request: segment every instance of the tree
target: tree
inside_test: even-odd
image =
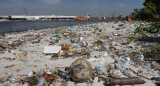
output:
[[[117,19],[121,20],[122,19],[122,15],[118,15],[120,16],[117,16]]]
[[[132,14],[131,12],[132,18],[133,19],[148,20],[160,20],[160,7],[159,2],[160,4],[160,0],[145,0],[144,4],[143,2],[144,8],[140,9],[134,9],[134,11]]]

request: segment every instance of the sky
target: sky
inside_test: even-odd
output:
[[[57,15],[74,16],[86,16],[84,15],[89,14],[92,16],[101,16],[110,17],[114,12],[115,10],[115,16],[121,15],[125,16],[131,14],[129,13],[133,12],[134,8],[143,8],[143,4],[144,0],[0,0],[0,15],[25,15],[24,7],[27,11],[28,15],[53,15],[51,14]]]

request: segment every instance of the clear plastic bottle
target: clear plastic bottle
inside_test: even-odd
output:
[[[40,78],[37,85],[35,86],[43,86],[46,82],[46,80],[42,77],[40,77]]]

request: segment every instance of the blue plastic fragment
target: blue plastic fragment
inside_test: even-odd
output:
[[[121,60],[123,56],[121,56],[117,58],[116,57],[116,61],[117,61]]]
[[[2,51],[5,51],[5,49],[2,49]]]
[[[144,64],[149,67],[151,67],[151,64],[147,62]]]
[[[52,70],[51,73],[54,74],[54,70]]]
[[[106,49],[106,51],[110,51],[110,49]]]
[[[96,69],[97,71],[101,71],[101,67],[97,67]]]

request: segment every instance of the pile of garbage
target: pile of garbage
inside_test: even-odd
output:
[[[121,70],[123,73],[124,74],[130,78],[120,78],[120,70],[116,69],[115,70],[112,64],[108,65],[108,68],[106,73],[103,73],[100,67],[97,67],[93,69],[92,68],[91,64],[85,59],[84,58],[80,58],[73,62],[70,67],[66,67],[65,70],[66,71],[62,71],[56,68],[55,68],[48,70],[41,70],[37,72],[33,71],[28,74],[29,75],[24,78],[23,76],[23,80],[19,81],[22,83],[23,82],[28,85],[31,86],[35,85],[38,86],[49,86],[54,85],[57,79],[61,79],[61,80],[77,82],[82,83],[82,82],[95,83],[94,81],[99,82],[101,80],[105,82],[106,84],[111,85],[127,85],[140,84],[144,84],[145,82],[145,81],[140,79],[137,77],[132,73],[127,70],[125,70],[121,69]],[[107,76],[106,74],[107,72]]]
[[[99,86],[108,85],[132,85],[141,84],[142,86],[159,84],[158,83],[160,73],[159,63],[151,63],[144,60],[144,56],[138,51],[143,47],[141,44],[137,45],[137,43],[127,41],[127,37],[133,34],[134,30],[142,23],[138,22],[115,22],[107,23],[102,23],[90,24],[82,25],[78,25],[70,27],[62,27],[58,28],[34,31],[30,31],[22,33],[9,34],[5,34],[5,38],[0,39],[0,60],[3,64],[0,68],[5,70],[0,72],[7,75],[0,75],[0,82],[4,85],[11,85],[9,84],[24,86],[55,86],[53,85],[69,86],[77,84],[78,85],[86,85],[90,84],[95,86]],[[11,68],[12,72],[8,72]],[[10,65],[4,65],[7,63]]]

